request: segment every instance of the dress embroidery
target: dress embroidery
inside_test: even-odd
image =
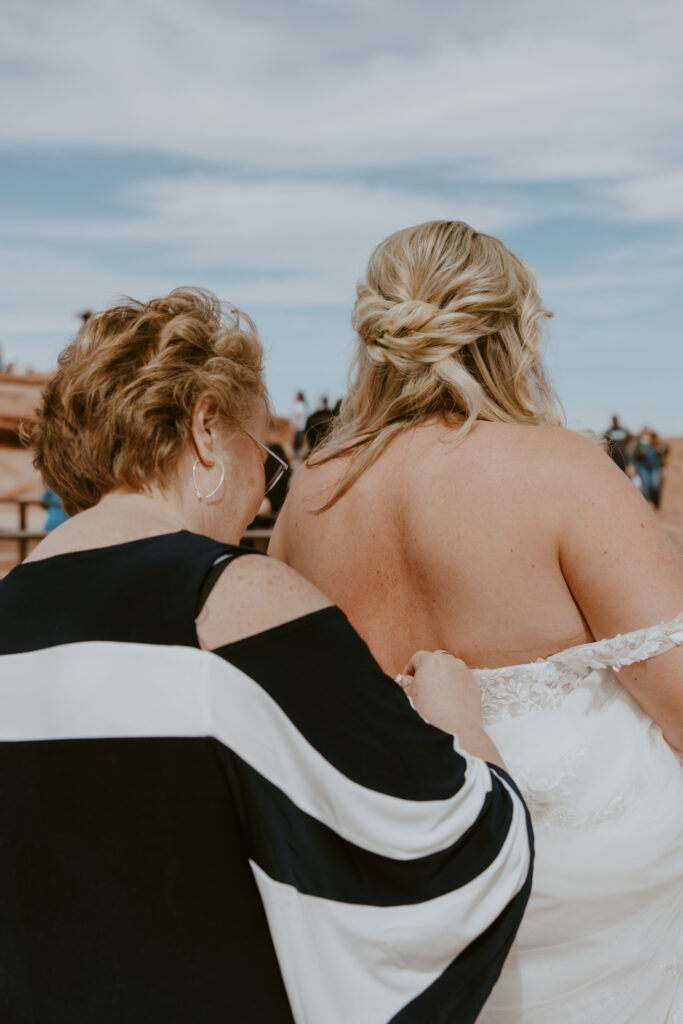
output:
[[[528,664],[473,671],[482,692],[484,724],[488,726],[503,719],[538,712],[554,710],[560,706],[572,690],[589,678],[592,672],[607,669],[614,671],[628,665],[643,661],[683,644],[683,611],[672,621],[567,649],[549,657]],[[601,675],[605,698],[611,696],[618,682],[610,671]]]
[[[678,757],[657,726],[621,684],[615,671],[683,645],[683,612],[672,621],[572,648],[530,664],[475,671],[483,697],[484,721],[530,810],[536,836],[536,865],[531,899],[511,956],[478,1020],[483,1024],[665,1024],[683,1024],[683,816],[683,772]]]

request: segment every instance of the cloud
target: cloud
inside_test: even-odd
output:
[[[666,223],[683,220],[683,169],[679,168],[671,172],[621,181],[612,188],[612,197],[619,204],[621,216],[639,222],[658,223]]]
[[[448,5],[432,0],[417,10],[414,4],[309,3],[236,5],[190,4],[184,0],[122,0],[117,4],[71,0],[57,6],[23,0],[7,23],[2,46],[11,60],[1,84],[14,99],[5,109],[0,143],[9,146],[69,146],[144,149],[195,157],[260,171],[416,167],[428,162],[483,180],[617,179],[658,173],[673,157],[671,140],[681,128],[680,89],[682,74],[677,42],[681,18],[669,3],[658,0],[647,5],[604,3],[599,10],[583,1],[560,13],[556,5],[514,4],[516,19],[503,3]]]
[[[7,98],[0,127],[0,152],[36,155],[31,173],[40,183],[40,215],[33,211],[27,188],[20,216],[6,191],[0,290],[0,337],[46,366],[75,327],[72,312],[86,306],[102,307],[124,292],[144,299],[183,283],[204,284],[255,314],[273,343],[271,369],[285,402],[295,384],[313,390],[332,364],[331,390],[341,381],[353,288],[371,249],[386,234],[409,223],[440,217],[460,218],[503,237],[538,269],[544,298],[558,314],[554,327],[558,364],[576,408],[632,387],[634,410],[641,399],[641,378],[629,386],[627,376],[642,354],[642,325],[661,347],[672,346],[680,320],[679,284],[683,253],[675,222],[682,219],[680,34],[683,12],[672,0],[578,0],[564,6],[541,0],[469,0],[450,4],[437,0],[287,0],[117,0],[5,0],[0,87]],[[92,153],[100,169],[115,156],[117,169],[102,178],[102,204],[90,182],[88,213],[78,207],[76,180],[63,207],[51,199],[51,153],[85,155],[76,179],[82,180]]]
[[[126,188],[121,198],[125,213],[112,217],[82,217],[5,220],[3,233],[22,247],[31,244],[44,251],[94,250],[133,254],[138,266],[152,265],[169,275],[194,273],[199,281],[219,280],[234,287],[244,303],[256,301],[261,305],[316,306],[347,302],[372,248],[388,234],[410,224],[433,219],[467,219],[479,229],[497,232],[537,219],[549,207],[528,197],[502,192],[494,197],[477,196],[453,186],[448,197],[365,183],[299,180],[236,181],[222,175],[196,175],[149,179]],[[29,264],[20,258],[8,269],[10,277],[25,273]]]
[[[647,339],[648,346],[653,346],[655,334],[658,346],[669,345],[669,360],[677,361],[680,357],[680,282],[683,263],[683,234],[678,233],[677,237],[612,246],[593,252],[581,252],[573,265],[565,265],[560,269],[542,274],[540,281],[545,302],[557,315],[552,330],[562,322],[571,322],[579,339],[589,331],[592,348],[599,333],[600,348],[606,357],[623,356],[625,335],[641,333],[640,346]]]

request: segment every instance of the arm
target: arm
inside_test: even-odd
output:
[[[465,663],[445,651],[428,652],[420,651],[414,654],[400,679],[400,684],[410,699],[413,706],[424,719],[443,731],[457,735],[459,745],[469,753],[504,768],[502,756],[484,729],[482,711],[481,695],[477,682]]]
[[[383,673],[343,614],[289,567],[266,559],[244,557],[227,570],[209,601],[210,636],[220,643],[226,630],[235,638],[215,652],[241,671],[239,708],[255,707],[238,731],[241,736],[255,722],[257,756],[272,760],[272,774],[263,782],[256,761],[228,766],[235,775],[257,879],[277,949],[286,949],[286,981],[307,976],[314,961],[324,984],[343,1003],[344,1019],[353,1019],[355,994],[351,983],[338,988],[336,964],[343,964],[347,978],[360,973],[387,1004],[377,1005],[377,1019],[388,1020],[410,1004],[406,1020],[474,1019],[499,973],[528,899],[531,876],[531,833],[523,802],[505,772],[461,750],[452,736],[433,727],[416,714],[400,687]],[[458,726],[457,686],[439,687],[448,707],[448,724]],[[255,620],[235,629],[235,612],[243,617],[251,607]],[[274,808],[275,832],[268,828],[268,808]],[[325,1018],[311,1007],[305,1019]]]
[[[205,649],[215,649],[332,605],[330,601],[312,584],[299,574],[275,559],[255,555],[242,557],[220,577],[196,622],[201,646]],[[404,671],[410,682],[404,689],[418,713],[428,722],[447,733],[457,734],[460,746],[469,753],[503,767],[502,758],[483,728],[479,689],[471,673],[464,663],[446,653],[417,652]]]
[[[565,430],[555,435],[557,439],[559,552],[560,564],[565,579],[596,640],[674,619],[683,609],[683,560],[668,540],[650,507],[624,474],[594,444]],[[678,750],[683,749],[683,648],[679,648],[638,664],[620,669],[620,681],[660,727],[669,743]]]

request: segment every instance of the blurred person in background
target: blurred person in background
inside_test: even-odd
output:
[[[661,490],[662,458],[655,444],[655,435],[651,428],[646,426],[642,430],[632,450],[631,459],[642,482],[642,494],[655,508],[659,508]]]
[[[636,467],[632,462],[629,462],[626,467],[626,474],[637,489],[642,493],[643,487],[643,483]]]
[[[498,975],[528,899],[532,859],[527,814],[482,726],[478,688],[465,666],[443,651],[411,656],[399,686],[384,675],[343,614],[316,588],[282,563],[239,546],[241,536],[283,468],[264,443],[269,416],[260,341],[248,316],[224,310],[210,291],[180,289],[144,304],[128,300],[85,321],[46,388],[31,438],[35,465],[72,515],[0,583],[0,759],[2,1019],[33,1024],[146,1024],[153,1021],[336,1024],[359,1020],[474,1020]]]
[[[625,472],[628,461],[628,443],[630,439],[630,432],[621,425],[619,418],[616,414],[612,417],[612,424],[605,433],[604,436],[608,444],[608,453],[617,466]]]
[[[300,391],[296,393],[291,415],[290,422],[293,432],[293,447],[296,459],[298,459],[304,443],[305,430],[307,415],[307,406],[304,393]]]
[[[67,520],[68,516],[63,507],[61,499],[54,491],[49,488],[44,488],[42,495],[42,504],[47,509],[47,514],[44,529],[49,532],[59,526]]]
[[[312,413],[308,418],[306,422],[304,442],[307,456],[311,454],[323,441],[329,432],[331,428],[334,418],[333,412],[329,408],[325,408]]]
[[[661,496],[662,490],[666,476],[666,464],[669,453],[669,446],[657,433],[653,431],[652,436],[652,444],[659,457],[660,466],[659,483],[659,488],[656,489],[653,502],[658,510],[661,505]]]
[[[663,1024],[683,1001],[681,972],[661,970],[679,951],[683,925],[683,771],[678,754],[683,746],[683,563],[642,498],[600,446],[568,430],[543,361],[544,324],[551,315],[543,306],[532,270],[499,241],[460,222],[436,221],[399,231],[378,245],[358,286],[352,321],[358,336],[352,378],[335,430],[296,477],[275,528],[270,551],[326,590],[341,606],[385,670],[394,675],[414,646],[451,650],[477,671],[487,721],[532,811],[537,841],[536,871],[530,905],[504,972],[480,1018],[486,1024],[568,1024],[593,1019],[605,1024]]]

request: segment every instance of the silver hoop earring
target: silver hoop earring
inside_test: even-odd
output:
[[[213,497],[219,490],[223,484],[225,479],[225,471],[223,461],[219,458],[214,465],[218,464],[220,467],[220,478],[216,486],[206,495],[202,495],[197,478],[197,470],[200,463],[199,458],[194,459],[192,473],[195,495],[198,501],[206,501]]]

